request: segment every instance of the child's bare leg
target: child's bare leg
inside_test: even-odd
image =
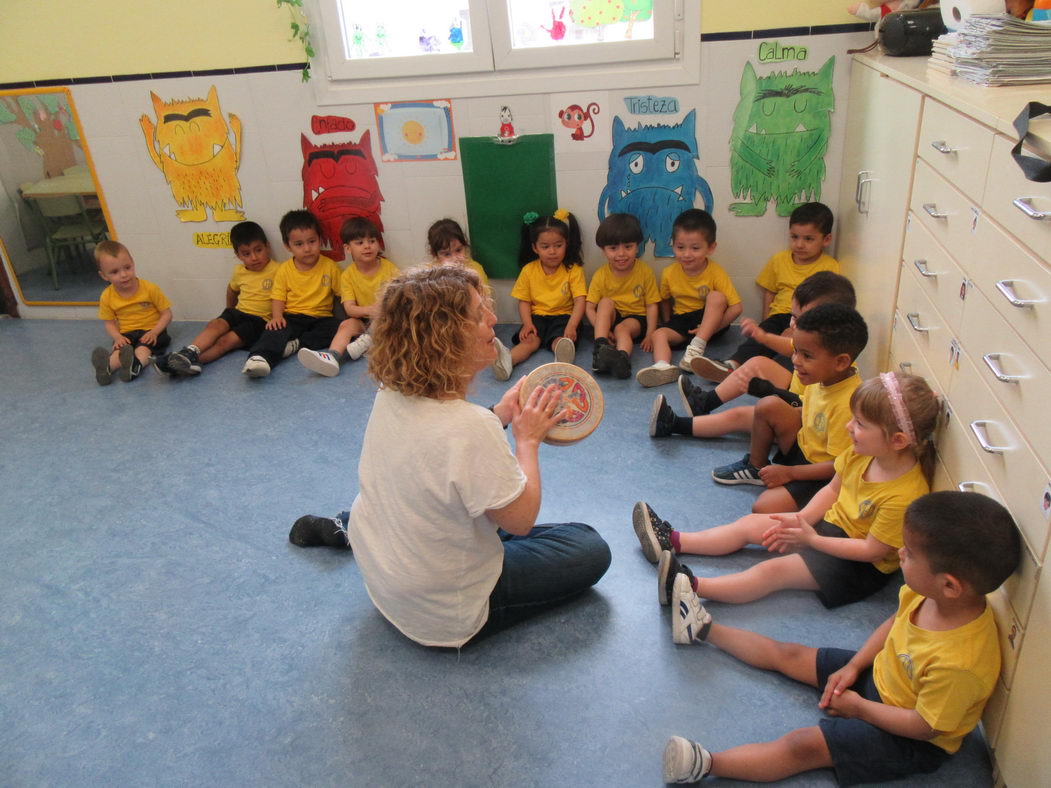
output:
[[[134,355],[141,365],[146,366],[149,362],[150,359],[153,354],[153,347],[145,345],[138,345],[134,351]]]
[[[201,354],[210,348],[222,337],[230,331],[230,325],[226,320],[219,318],[215,318],[207,323],[206,325],[190,344],[196,346]]]
[[[832,760],[825,739],[817,725],[791,731],[775,741],[742,745],[720,753],[712,753],[711,775],[749,781],[764,782],[780,780],[789,776],[814,769],[832,767]]]
[[[642,332],[642,327],[638,320],[632,318],[628,318],[620,323],[613,329],[616,348],[621,351],[631,354],[634,344],[634,339]]]
[[[750,666],[765,670],[779,672],[789,678],[814,687],[818,686],[816,665],[817,649],[794,643],[778,641],[751,631],[727,626],[714,621],[705,640]]]
[[[769,462],[770,449],[775,443],[783,453],[787,453],[791,448],[802,425],[802,416],[800,410],[792,407],[777,397],[771,396],[762,398],[755,407],[750,452],[750,462],[757,468],[765,467]]]
[[[351,340],[365,331],[365,326],[363,322],[356,318],[347,318],[341,322],[339,327],[330,344],[330,348],[337,359],[341,358]]]
[[[596,304],[596,319],[594,327],[594,334],[596,339],[603,338],[608,338],[616,314],[615,305],[612,299],[604,297]]]
[[[109,366],[111,372],[115,371],[120,368],[119,350],[113,350],[109,358]]]
[[[511,354],[512,364],[516,365],[532,356],[540,347],[540,340],[538,336],[534,334],[527,339],[519,342],[517,345],[513,345],[511,349]]]
[[[719,291],[711,291],[706,297],[703,316],[695,336],[708,342],[716,332],[729,325],[733,318],[727,315],[727,300],[725,294]]]
[[[726,379],[716,386],[715,391],[721,401],[725,403],[748,392],[748,382],[757,377],[769,381],[779,388],[787,388],[791,380],[791,373],[779,364],[771,359],[763,356],[756,356],[748,360],[730,374]]]
[[[818,590],[818,585],[800,555],[792,554],[763,561],[745,571],[712,578],[697,578],[695,589],[698,595],[714,601],[738,604],[754,601],[780,590]]]
[[[206,350],[202,350],[199,355],[199,361],[202,363],[209,363],[219,358],[232,350],[243,347],[243,341],[234,331],[228,331],[215,341]]]
[[[655,362],[661,362],[670,363],[672,354],[671,344],[680,344],[685,337],[667,327],[663,327],[657,329],[653,334],[653,358]]]
[[[798,511],[799,507],[795,500],[785,487],[781,486],[764,490],[752,505],[752,513],[774,513]]]
[[[717,437],[736,431],[747,432],[751,430],[754,418],[754,406],[743,406],[717,413],[694,417],[692,435],[699,438],[712,437]]]
[[[766,515],[749,514],[731,523],[695,532],[679,532],[680,553],[707,555],[724,555],[735,552],[749,544],[761,544],[763,533],[776,523]]]

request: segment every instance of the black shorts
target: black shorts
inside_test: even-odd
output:
[[[555,340],[563,336],[571,315],[567,314],[545,315],[533,314],[531,317],[539,339],[541,348],[549,348]],[[517,345],[520,341],[520,328],[512,337],[512,344]]]
[[[784,486],[800,509],[806,506],[818,491],[828,484],[832,479],[824,480],[794,480],[787,482]],[[806,457],[796,441],[786,455],[777,451],[771,461],[772,463],[788,466],[797,466],[813,464]]]
[[[819,726],[830,753],[837,780],[840,785],[852,785],[860,783],[884,783],[912,775],[930,773],[939,768],[950,756],[947,752],[934,744],[891,734],[869,723],[856,719],[828,717],[820,721]],[[817,690],[822,693],[830,675],[846,665],[856,652],[837,648],[818,648],[816,658]],[[870,667],[861,673],[852,688],[865,699],[882,703]]]
[[[704,308],[681,314],[672,314],[669,320],[659,326],[674,331],[685,338],[672,345],[675,346],[681,344],[691,338],[690,331],[696,329],[699,325],[704,315]]]
[[[790,356],[785,356],[778,354],[772,358],[775,362],[790,372],[794,372],[794,366]]]
[[[834,608],[867,598],[884,587],[896,573],[883,573],[870,562],[853,561],[834,556],[812,548],[803,548],[800,555],[819,587],[815,593],[826,608]],[[851,538],[838,526],[821,519],[814,527],[819,535],[838,538]]]
[[[632,318],[636,320],[640,323],[641,329],[637,338],[644,337],[647,332],[648,326],[648,320],[646,314],[621,314],[618,310],[615,313],[615,318],[611,326],[611,329],[627,319]]]
[[[170,337],[165,329],[160,332],[154,345],[146,345],[139,340],[147,333],[147,330],[136,330],[125,332],[121,334],[130,341],[133,349],[141,346],[149,348],[154,355],[161,352],[168,347],[171,341]]]
[[[260,317],[246,313],[234,308],[227,308],[220,314],[218,318],[228,323],[230,330],[240,338],[243,346],[249,347],[256,342],[264,330],[267,321]]]

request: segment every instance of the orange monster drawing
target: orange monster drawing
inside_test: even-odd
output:
[[[141,116],[140,122],[151,158],[163,174],[179,207],[176,213],[181,222],[200,222],[206,220],[209,206],[215,222],[233,222],[243,220],[241,191],[237,173],[239,166],[242,128],[239,118],[231,112],[228,127],[219,105],[216,88],[212,86],[206,99],[175,100],[165,103],[155,93],[150,93],[158,126],[146,115]]]

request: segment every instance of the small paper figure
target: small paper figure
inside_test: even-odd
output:
[[[500,122],[499,137],[507,139],[515,137],[515,130],[513,124],[513,119],[511,109],[507,106],[502,106],[500,110]]]

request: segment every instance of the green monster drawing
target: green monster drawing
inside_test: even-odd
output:
[[[731,188],[735,197],[751,201],[730,203],[730,209],[736,216],[761,216],[766,213],[768,200],[775,199],[778,216],[787,217],[798,204],[820,199],[822,182],[826,173],[824,158],[830,135],[830,114],[834,109],[832,82],[835,56],[828,59],[818,72],[777,72],[758,78],[750,61],[745,64],[740,86],[740,100],[733,115],[734,124],[731,139]]]

